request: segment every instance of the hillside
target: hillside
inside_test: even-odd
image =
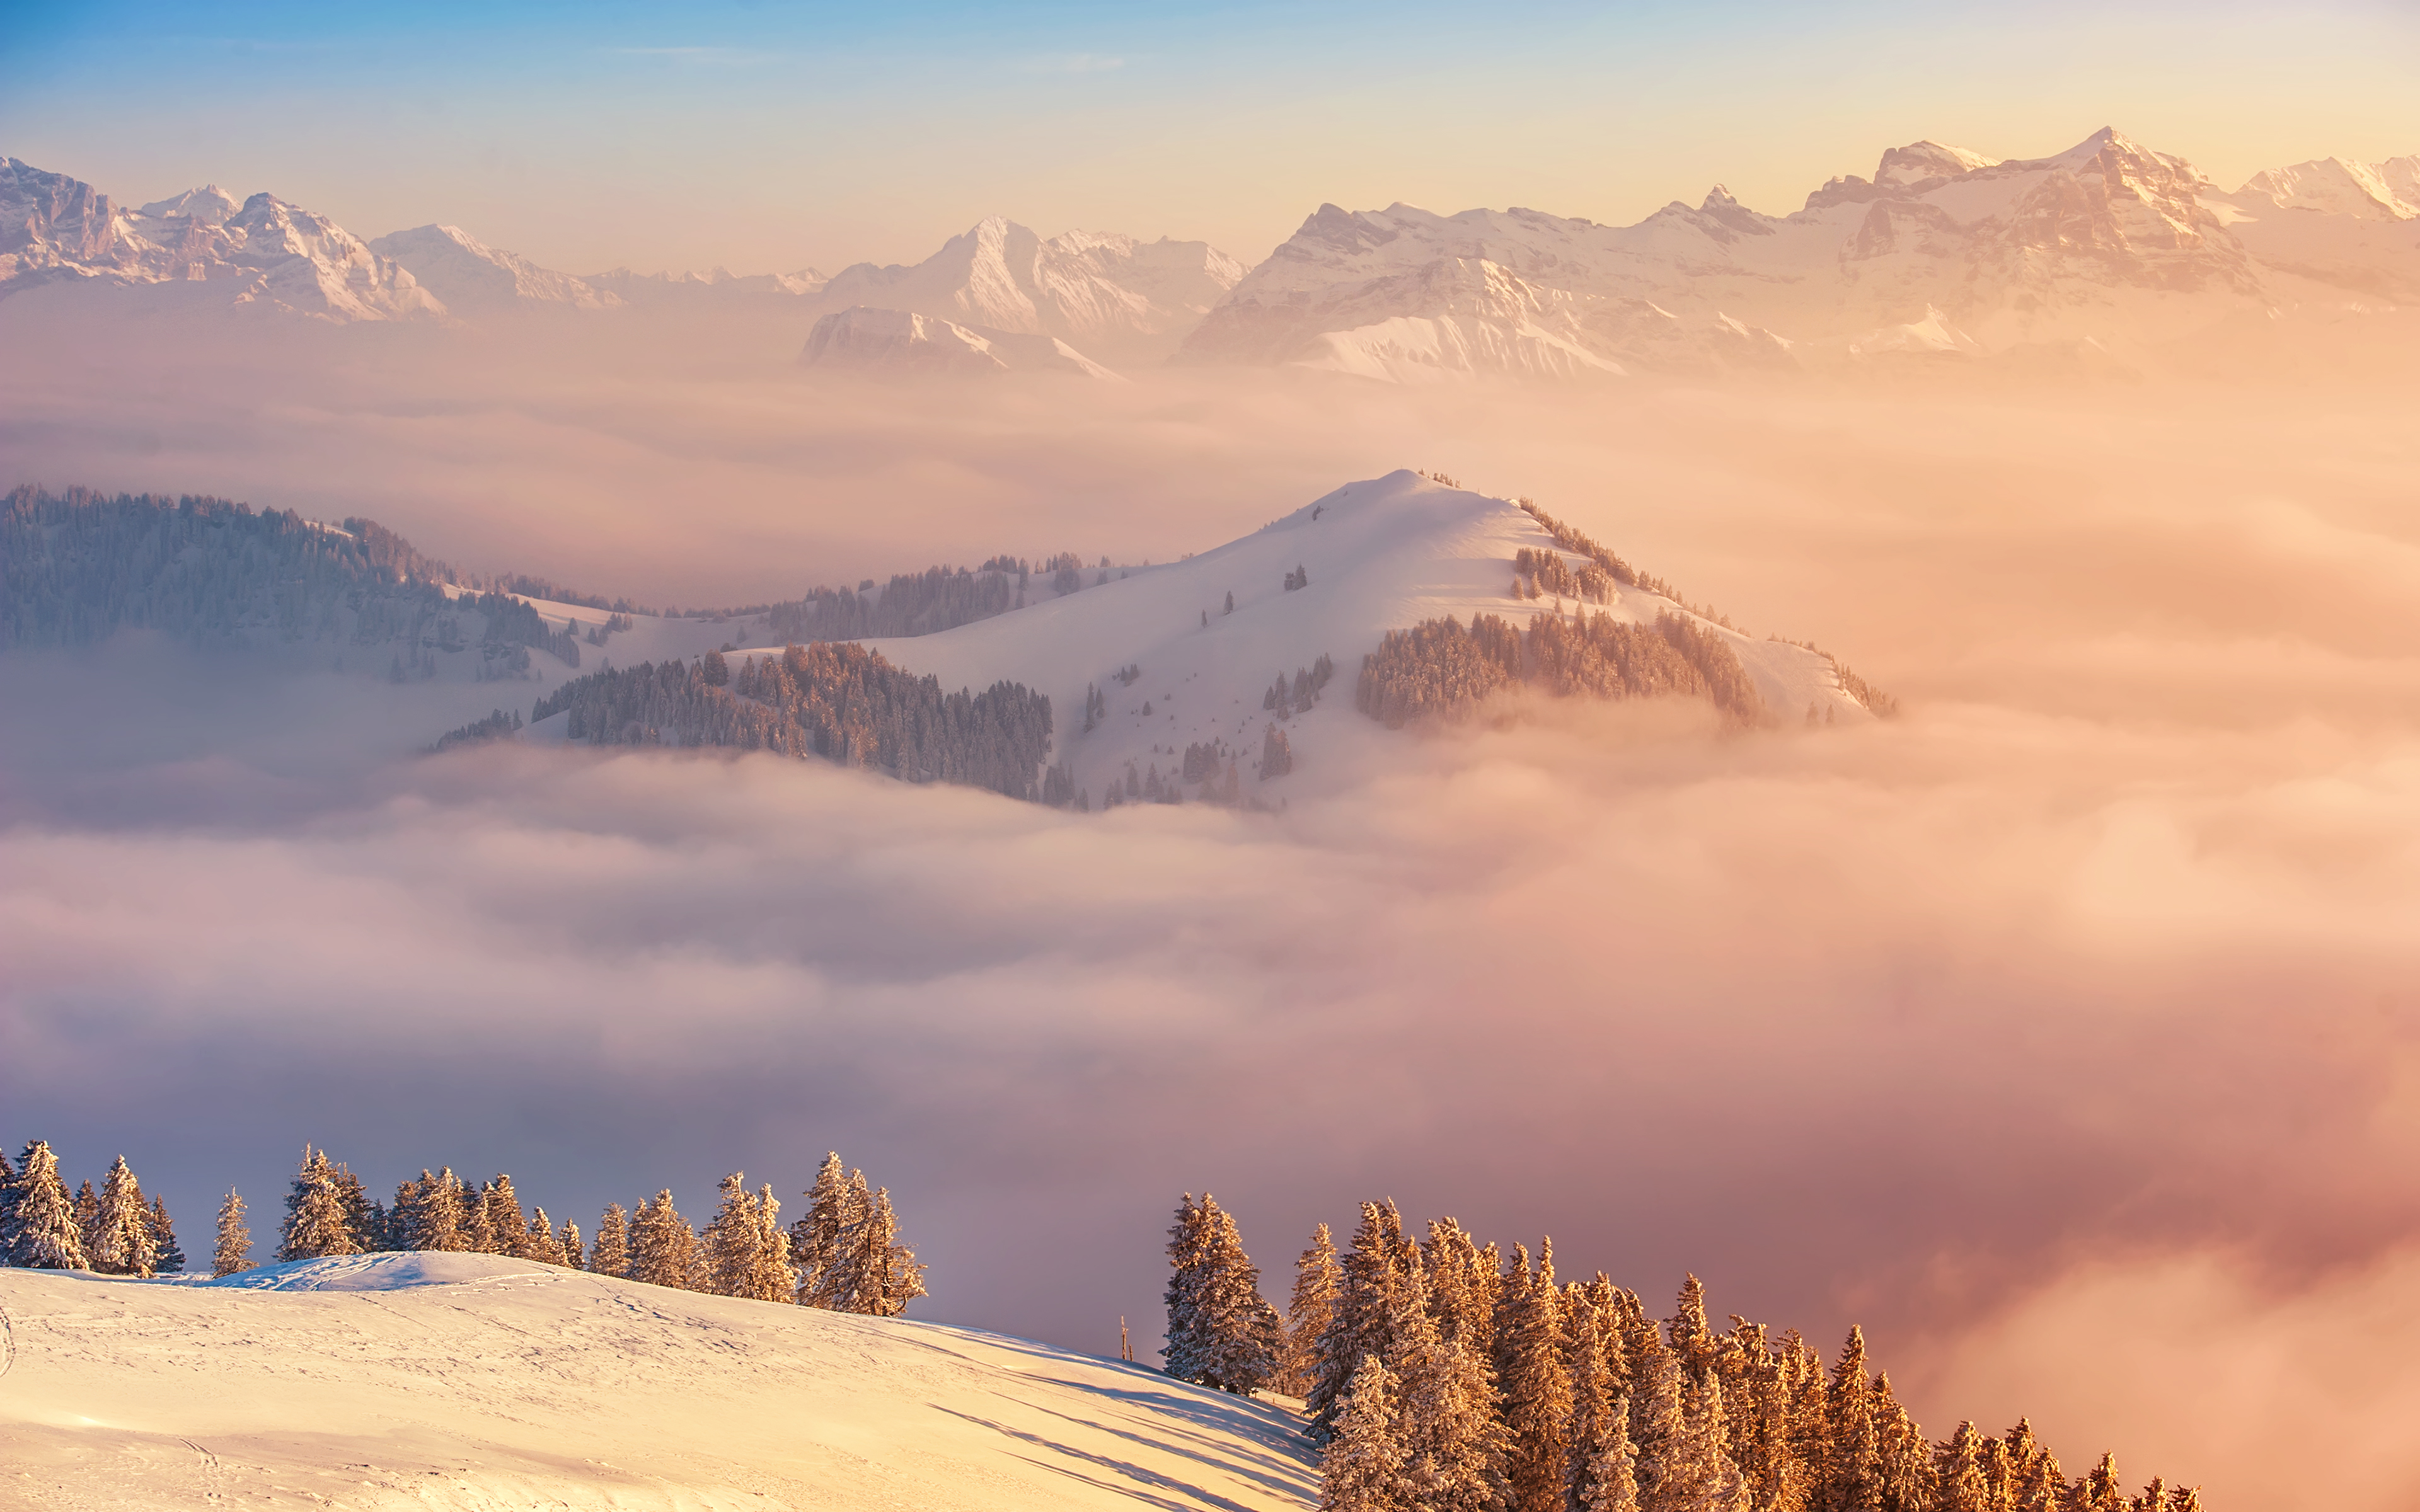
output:
[[[354,1508],[1122,1507],[1272,1509],[1311,1505],[1316,1467],[1291,1412],[1173,1381],[1155,1370],[967,1329],[707,1296],[485,1255],[398,1253],[279,1265],[199,1286],[0,1268],[0,1413],[11,1504],[61,1508],[174,1508],[287,1497]]]

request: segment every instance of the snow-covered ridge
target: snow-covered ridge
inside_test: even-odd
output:
[[[1046,239],[1020,224],[994,215],[945,243],[940,251],[915,266],[856,264],[837,274],[820,292],[819,304],[833,310],[860,306],[929,316],[976,329],[1054,337],[1078,349],[1117,362],[1163,354],[1244,276],[1243,266],[1203,242],[1145,241],[1129,236],[1075,231]]]
[[[201,284],[207,302],[265,308],[331,322],[443,319],[446,309],[406,270],[329,219],[262,193],[235,207],[231,197],[211,185],[129,211],[86,183],[0,157],[0,295],[42,283],[85,281],[115,285]]]
[[[2398,224],[2420,195],[2420,158],[2368,164],[2318,163],[2261,176],[2236,195],[2225,194],[2187,162],[2104,128],[2061,153],[2007,161],[1927,140],[1885,151],[1872,177],[1836,177],[1785,216],[1752,211],[1718,185],[1695,206],[1676,201],[1634,225],[1615,227],[1519,208],[1441,215],[1402,204],[1357,213],[1326,204],[1202,321],[1180,353],[1187,362],[1302,365],[1397,380],[1481,372],[1590,379],[1640,371],[1699,373],[1860,360],[1911,350],[1985,356],[2038,346],[2145,347],[2288,301],[2335,299],[2322,285],[2399,288],[2420,285],[2420,247],[2410,237],[2338,242],[2322,257],[2250,224],[2288,206],[2340,230],[2364,220]]]
[[[0,1296],[14,1346],[0,1405],[9,1471],[68,1504],[163,1509],[298,1495],[365,1508],[546,1506],[584,1509],[955,1506],[1021,1509],[1196,1505],[1263,1512],[1311,1504],[1317,1470],[1297,1419],[1280,1408],[1173,1381],[1156,1370],[969,1329],[705,1295],[484,1255],[385,1254],[287,1264],[197,1286],[0,1268]]]
[[[489,247],[453,225],[430,224],[377,238],[367,244],[373,252],[404,265],[419,282],[458,313],[489,311],[520,305],[551,305],[580,309],[601,309],[624,302],[618,294],[598,288],[577,277],[542,268],[516,254]]]
[[[1111,381],[1123,379],[1053,336],[964,325],[937,316],[859,306],[829,314],[814,325],[799,359],[801,365],[856,373],[912,377],[945,375],[982,376],[1011,372],[1056,372]]]

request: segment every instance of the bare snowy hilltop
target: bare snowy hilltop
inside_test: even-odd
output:
[[[1318,1473],[1299,1419],[1283,1408],[1175,1381],[1156,1370],[973,1330],[721,1297],[482,1254],[403,1252],[291,1262],[196,1284],[0,1267],[0,1499],[18,1506],[166,1509],[295,1498],[343,1507],[729,1509],[767,1506],[1299,1508],[1313,1504]]]

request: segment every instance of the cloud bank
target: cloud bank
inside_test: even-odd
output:
[[[2388,1430],[2403,1400],[2362,1373],[2420,1347],[2420,530],[2409,514],[2412,444],[2387,396],[2299,405],[2269,393],[1642,393],[1583,400],[1166,379],[1111,398],[1036,387],[875,406],[732,361],[708,376],[444,376],[414,357],[213,411],[173,372],[109,409],[72,375],[10,420],[10,448],[49,481],[205,487],[324,514],[365,506],[442,556],[491,557],[613,591],[735,598],[1048,541],[1142,557],[1215,545],[1349,477],[1422,462],[1541,502],[1760,629],[1813,637],[1908,702],[1898,724],[1727,738],[1677,709],[1541,706],[1501,727],[1387,737],[1337,703],[1310,717],[1295,801],[1277,817],[1145,808],[1089,818],[782,762],[496,748],[407,764],[365,754],[377,691],[333,676],[278,683],[163,646],[0,660],[0,701],[46,715],[0,732],[0,1018],[12,1140],[39,1132],[92,1172],[121,1148],[194,1227],[229,1180],[264,1213],[305,1137],[385,1186],[426,1163],[505,1170],[560,1220],[673,1184],[695,1216],[729,1167],[795,1192],[831,1146],[892,1187],[935,1273],[931,1314],[1109,1350],[1118,1317],[1156,1319],[1159,1232],[1177,1191],[1217,1190],[1279,1289],[1310,1225],[1380,1194],[1510,1242],[1551,1231],[1566,1271],[1605,1268],[1658,1304],[1695,1269],[1717,1306],[1836,1339],[1858,1319],[1931,1431],[2031,1412],[2066,1456],[2206,1484],[2214,1505],[2396,1506],[2420,1463]]]

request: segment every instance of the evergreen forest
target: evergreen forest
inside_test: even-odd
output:
[[[557,1226],[543,1206],[525,1209],[509,1174],[473,1186],[447,1167],[401,1180],[391,1203],[370,1197],[359,1177],[308,1146],[287,1196],[273,1258],[280,1262],[402,1251],[485,1253],[702,1292],[882,1317],[901,1317],[910,1300],[926,1295],[923,1267],[903,1238],[889,1195],[830,1152],[803,1196],[804,1212],[784,1229],[778,1221],[782,1204],[767,1184],[751,1193],[741,1172],[722,1178],[717,1212],[701,1231],[678,1212],[667,1189],[626,1210],[618,1202],[606,1206],[591,1237],[569,1220]],[[13,1165],[0,1151],[0,1264],[145,1278],[186,1272],[188,1264],[163,1201],[146,1198],[122,1155],[116,1160],[97,1193],[88,1180],[70,1196],[50,1145],[36,1139]],[[256,1268],[246,1203],[232,1190],[220,1206],[210,1275],[224,1278]]]
[[[706,747],[768,751],[875,769],[911,782],[948,782],[978,787],[1019,798],[1041,798],[1037,776],[1048,754],[1052,727],[1049,699],[1016,684],[1001,682],[981,693],[943,693],[937,678],[908,673],[861,645],[821,642],[786,647],[779,656],[746,658],[735,673],[719,651],[692,663],[673,660],[596,671],[566,683],[535,703],[531,723],[567,710],[567,736],[595,745]]]
[[[1932,1441],[1895,1398],[1888,1372],[1869,1362],[1862,1331],[1854,1327],[1830,1367],[1795,1330],[1778,1334],[1734,1315],[1725,1331],[1709,1322],[1701,1283],[1688,1276],[1670,1318],[1656,1320],[1637,1295],[1599,1273],[1583,1281],[1559,1279],[1550,1238],[1537,1253],[1480,1243],[1450,1217],[1429,1223],[1424,1240],[1408,1235],[1392,1202],[1364,1202],[1351,1244],[1340,1255],[1325,1224],[1297,1258],[1290,1304],[1282,1318],[1265,1299],[1233,1217],[1211,1197],[1185,1196],[1169,1234],[1167,1373],[1236,1394],[1264,1390],[1302,1398],[1308,1430],[1321,1447],[1321,1512],[2200,1512],[2199,1491],[2156,1479],[2129,1496],[2108,1454],[2072,1481],[2026,1420],[1995,1436],[1968,1422]]]

